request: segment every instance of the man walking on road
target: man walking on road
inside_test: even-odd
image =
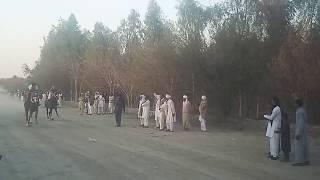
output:
[[[115,106],[115,110],[114,110],[116,122],[116,126],[119,127],[121,126],[121,120],[122,112],[125,112],[125,101],[123,96],[119,93],[116,97]]]
[[[174,103],[171,97],[171,95],[167,94],[166,97],[168,99],[167,102],[167,114],[166,121],[167,131],[173,132],[174,130],[174,124],[176,121],[176,113]]]
[[[191,111],[191,104],[188,99],[188,97],[189,96],[185,95],[183,97],[183,103],[182,114],[182,118],[183,126],[184,130],[188,130],[190,127]]]
[[[296,120],[295,139],[295,164],[294,162],[293,166],[303,166],[308,165],[310,164],[309,159],[308,141],[307,136],[307,115],[305,110],[303,107],[303,103],[302,99],[297,99],[296,102],[297,107],[296,114]]]
[[[208,106],[207,104],[207,100],[206,96],[202,96],[201,100],[202,98],[199,108],[199,112],[200,114],[199,119],[201,127],[201,131],[203,132],[207,131],[206,126],[206,119]]]

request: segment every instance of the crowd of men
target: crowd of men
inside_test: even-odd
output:
[[[149,96],[142,94],[140,96],[137,115],[140,126],[144,128],[149,128],[149,120],[154,114],[155,125],[155,129],[162,131],[174,132],[176,120],[176,113],[175,104],[170,94],[162,95],[154,93],[152,100]],[[268,137],[268,142],[269,148],[268,157],[272,160],[276,160],[280,159],[280,152],[283,151],[283,157],[282,161],[288,162],[290,158],[291,147],[290,124],[287,113],[281,108],[279,99],[275,97],[272,100],[272,114],[263,116],[268,120],[266,136]],[[79,107],[81,115],[85,114],[89,115],[98,114],[96,115],[111,114],[115,114],[116,124],[117,128],[121,126],[121,117],[123,112],[125,112],[125,99],[122,93],[115,93],[109,96],[105,93],[95,92],[93,95],[89,90],[85,93],[81,93],[79,99]],[[296,99],[296,104],[297,108],[296,113],[296,121],[294,141],[295,155],[295,162],[292,166],[301,166],[310,165],[307,132],[307,114],[303,106],[303,99]],[[189,130],[193,112],[191,103],[187,95],[182,96],[182,125],[184,130]],[[48,99],[56,98],[57,102],[56,106],[61,106],[63,97],[61,93],[58,93],[56,89],[53,86],[50,90],[42,94],[42,103],[47,109],[47,115],[48,117],[52,115],[52,108],[48,114]],[[199,106],[199,114],[200,130],[203,132],[207,131],[206,125],[208,106],[206,96],[202,96],[200,105]],[[25,95],[24,91],[17,91],[16,95],[23,101]],[[153,103],[155,107],[151,107]]]
[[[149,119],[154,115],[155,123],[155,128],[161,131],[165,131],[174,132],[174,125],[176,121],[176,114],[175,105],[172,99],[171,95],[167,94],[165,96],[154,93],[154,98],[152,99],[146,95],[141,94],[140,96],[138,108],[138,114],[137,116],[139,120],[140,126],[144,128],[149,128]],[[123,95],[120,93],[115,93],[115,95],[111,95],[109,96],[105,93],[95,92],[93,95],[89,90],[85,93],[81,93],[79,99],[79,107],[81,115],[91,115],[95,114],[100,115],[107,114],[111,114],[115,113],[116,117],[117,126],[121,126],[121,115],[122,111],[125,111],[125,101]],[[192,107],[187,95],[183,95],[183,100],[182,113],[183,129],[187,131],[190,127],[190,122],[192,118]],[[201,131],[206,132],[206,121],[208,105],[206,96],[201,96],[201,102],[199,108],[199,119],[201,126]],[[150,106],[154,104],[153,108]]]
[[[272,100],[273,109],[271,115],[263,115],[268,121],[266,136],[268,137],[269,150],[268,157],[272,160],[278,160],[280,157],[280,152],[282,151],[284,156],[282,161],[289,162],[291,149],[290,126],[288,119],[287,113],[283,110],[281,108],[279,99],[275,96]],[[307,128],[307,114],[304,108],[302,99],[296,99],[296,104],[297,108],[296,113],[296,121],[294,141],[295,155],[295,162],[292,166],[305,166],[310,164],[309,159],[309,154],[307,133],[308,129]]]
[[[176,112],[174,103],[172,99],[171,95],[167,94],[164,96],[154,93],[155,103],[155,109],[154,116],[156,124],[156,128],[161,131],[165,131],[174,132],[174,125],[176,121]],[[138,112],[138,118],[140,119],[140,123],[141,127],[147,128],[149,127],[150,107],[150,98],[145,95],[140,95],[140,98]],[[182,115],[183,129],[187,131],[190,127],[190,122],[192,118],[192,107],[187,95],[183,95],[182,111]],[[207,100],[206,96],[202,96],[201,101],[199,108],[199,119],[201,126],[201,131],[206,132],[206,124],[207,108],[208,108],[207,104]]]

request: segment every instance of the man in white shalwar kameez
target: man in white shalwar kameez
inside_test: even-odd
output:
[[[191,112],[192,109],[190,101],[188,100],[188,96],[186,95],[184,95],[183,98],[182,114],[182,118],[183,126],[184,130],[188,130],[190,128]]]
[[[109,96],[109,100],[108,109],[110,114],[113,114],[114,112],[114,99],[115,101],[114,96]]]
[[[160,128],[160,110],[161,100],[161,96],[156,94],[154,94],[156,99],[155,110],[155,116],[156,128]]]
[[[138,118],[140,122],[140,126],[142,126],[143,128],[144,124],[144,120],[142,116],[143,112],[142,105],[145,101],[145,96],[144,95],[140,95],[140,98],[138,110]]]
[[[105,98],[104,100],[104,98],[101,94],[98,98],[98,103],[97,101],[98,105],[98,115],[100,115],[104,113]]]
[[[176,121],[176,113],[174,104],[173,100],[172,100],[170,95],[167,94],[166,97],[168,99],[167,102],[167,114],[166,121],[167,131],[173,132],[174,130],[174,124]]]
[[[161,101],[161,104],[159,109],[160,109],[159,121],[160,131],[163,131],[165,126],[165,123],[167,115],[167,102],[165,98],[164,97]]]
[[[47,99],[47,95],[48,94],[44,93],[42,95],[42,106],[45,107],[45,103]]]
[[[146,97],[145,103],[144,101],[141,106],[143,110],[142,114],[143,122],[143,126],[144,128],[148,128],[149,126],[148,121],[149,123],[150,104],[150,100]]]
[[[280,139],[281,121],[281,111],[278,98],[273,98],[272,102],[274,107],[271,115],[264,115],[265,118],[269,120],[268,125],[266,136],[270,138],[270,157],[272,160],[276,160],[279,159],[280,145]]]
[[[200,112],[199,118],[201,130],[202,132],[206,132],[207,131],[206,127],[207,113],[208,106],[207,103],[207,98],[206,96],[202,96],[201,99],[202,99],[200,104],[199,107],[199,114]]]

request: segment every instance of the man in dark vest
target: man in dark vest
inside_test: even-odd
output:
[[[123,95],[121,93],[117,93],[116,95],[115,102],[115,109],[114,113],[115,111],[116,126],[119,127],[121,126],[121,120],[122,112],[125,112],[125,101]]]

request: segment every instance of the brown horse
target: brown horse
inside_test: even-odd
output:
[[[32,121],[31,119],[33,115],[34,112],[35,114],[35,121],[37,125],[38,123],[38,111],[40,104],[40,98],[38,90],[38,86],[34,84],[28,89],[28,90],[25,95],[26,98],[25,99],[24,103],[26,122],[26,126],[30,126],[32,125]]]

